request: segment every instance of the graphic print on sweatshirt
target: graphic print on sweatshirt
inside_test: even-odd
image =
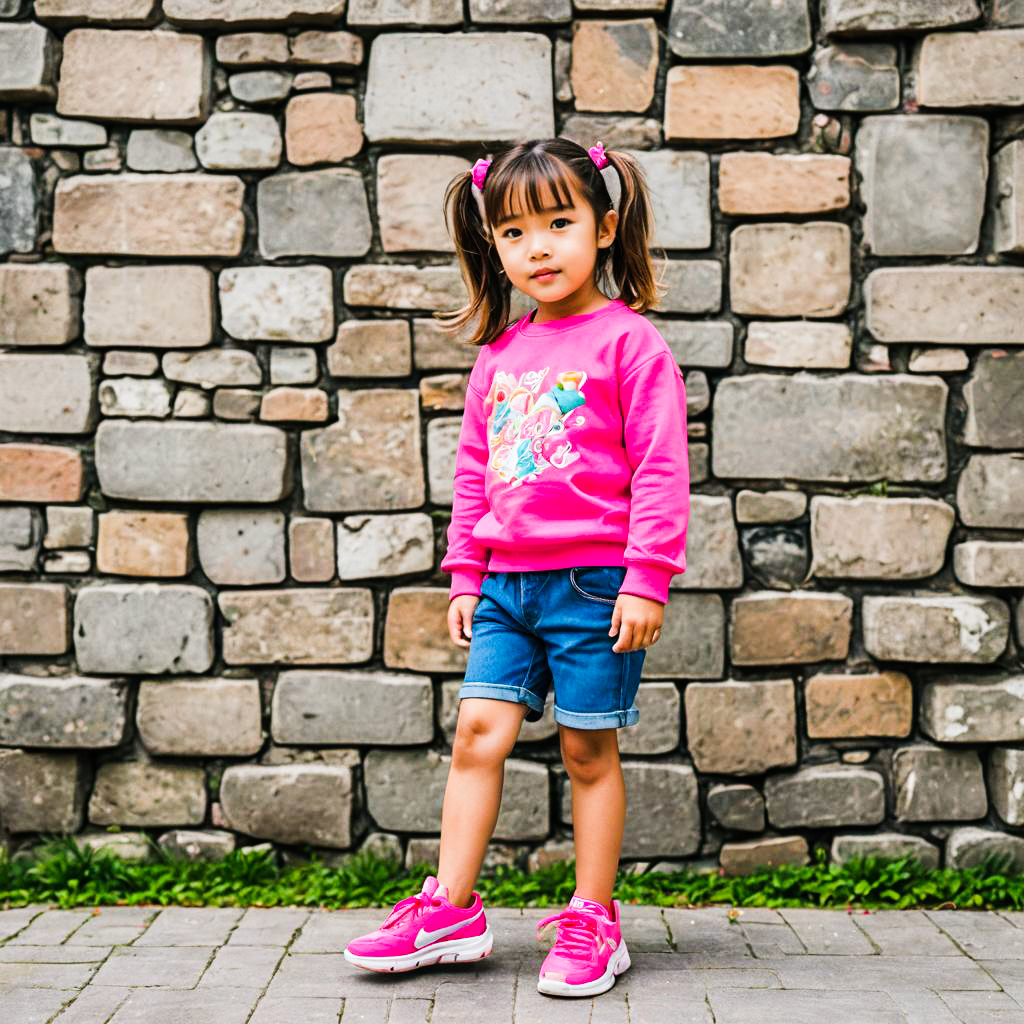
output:
[[[577,410],[587,402],[582,390],[587,377],[586,371],[567,370],[556,373],[553,385],[542,391],[551,367],[540,370],[525,371],[518,377],[506,371],[496,370],[484,406],[488,426],[489,466],[504,481],[515,487],[537,478],[538,474],[549,469],[564,469],[582,456],[573,447],[568,432],[587,421]]]

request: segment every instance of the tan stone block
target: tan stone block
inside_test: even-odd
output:
[[[344,14],[346,0],[164,0],[163,9],[166,16],[171,22],[210,28],[279,22],[304,24],[315,23],[335,24]]]
[[[62,345],[74,339],[79,332],[81,279],[77,270],[65,264],[50,263],[22,264],[0,264],[0,346]]]
[[[969,366],[969,358],[965,349],[953,348],[922,348],[913,348],[910,355],[908,366],[909,371],[915,373],[958,373],[967,370]]]
[[[853,606],[852,599],[840,594],[808,592],[792,593],[765,591],[738,597],[733,601],[730,640],[733,663],[739,665],[798,664],[829,660],[844,660],[848,654]]]
[[[924,37],[915,54],[916,98],[921,107],[1012,106],[1024,104],[1024,78],[1020,71],[1024,57],[1024,29],[1004,29],[1000,30],[932,33]]]
[[[262,396],[259,418],[265,421],[282,421],[325,422],[328,417],[328,394],[319,388],[306,388],[282,386],[270,390]]]
[[[208,345],[213,340],[213,275],[207,267],[166,264],[155,266],[107,267],[102,266],[90,267],[86,272],[86,290],[84,312],[84,335],[89,346],[113,346],[117,345],[160,348],[190,348]]]
[[[816,496],[811,499],[811,536],[814,555],[811,573],[824,578],[848,578],[900,580],[925,578],[942,571],[948,539],[954,524],[955,513],[953,507],[942,501],[926,498],[878,498],[867,496],[848,498]]]
[[[810,862],[808,843],[802,836],[783,837],[772,837],[737,843],[725,843],[721,848],[719,856],[721,865],[726,875],[747,875],[766,868],[784,865],[802,866]]]
[[[862,675],[819,674],[808,679],[805,685],[805,700],[808,736],[812,738],[903,737],[910,735],[913,714],[912,687],[910,679],[903,672],[889,671]]]
[[[668,70],[666,81],[664,132],[666,141],[674,139],[719,139],[772,138],[792,135],[798,130],[800,111],[800,76],[796,69],[788,66],[724,65],[676,65]]]
[[[56,25],[83,23],[117,23],[124,26],[149,25],[158,19],[157,0],[36,0],[33,6],[34,16],[37,20]]]
[[[658,63],[658,30],[653,18],[612,21],[591,19],[574,21],[570,77],[577,111],[646,111],[653,99]]]
[[[233,175],[193,174],[151,174],[131,173],[64,177],[58,182],[54,196],[53,245],[57,251],[75,253],[104,253],[143,256],[239,256],[246,226],[243,212],[244,182]]]
[[[298,166],[305,166],[325,162],[339,162],[359,153],[363,146],[363,130],[357,118],[356,99],[351,94],[314,93],[291,97],[285,110],[285,143],[288,162]]]
[[[827,222],[810,222],[802,224],[763,224],[743,225],[733,230],[730,239],[730,295],[733,312],[746,315],[829,317],[842,313],[847,307],[851,282],[850,230],[846,224]]]
[[[750,490],[740,490],[736,496],[736,519],[738,523],[745,524],[787,522],[800,518],[806,510],[808,499],[805,493],[798,491],[779,490],[762,492]]]
[[[470,162],[461,156],[418,154],[388,154],[381,156],[377,163],[377,209],[382,248],[387,252],[429,251],[454,252],[454,244],[445,220],[441,214],[446,187],[455,176],[470,168]]]
[[[321,65],[355,67],[362,63],[364,52],[362,37],[346,31],[332,31],[308,30],[290,38],[290,48],[289,63],[299,65]]]
[[[77,502],[83,495],[84,476],[81,452],[71,448],[31,443],[0,443],[0,501],[23,502]]]
[[[460,273],[456,267],[442,265],[421,267],[397,264],[358,264],[347,268],[343,282],[343,301],[350,305],[439,311],[461,306],[466,300],[465,286]]]
[[[467,387],[468,374],[452,373],[422,378],[420,382],[420,395],[422,404],[425,409],[437,409],[461,411],[464,407]]]
[[[684,692],[687,745],[698,771],[737,774],[757,774],[774,767],[797,764],[796,717],[793,680],[789,679],[752,681],[690,682]]]
[[[811,154],[789,155],[749,152],[734,152],[722,154],[719,166],[719,206],[724,213],[739,214],[815,213],[846,208],[850,201],[850,159],[844,156]]]
[[[216,39],[216,58],[218,63],[228,67],[245,66],[256,66],[265,64],[286,63],[289,57],[289,48],[288,37],[283,33],[247,32],[220,36]]]
[[[0,656],[14,655],[63,654],[69,647],[68,588],[62,583],[0,583]]]
[[[294,579],[301,582],[325,582],[333,578],[335,570],[334,522],[328,518],[291,517],[288,528],[291,574]]]
[[[408,321],[402,319],[383,320],[345,320],[339,324],[335,342],[326,349],[328,372],[332,377],[369,377],[408,376],[412,371],[412,364]]]
[[[384,632],[384,664],[390,668],[404,668],[426,672],[457,672],[465,669],[467,650],[452,643],[447,630],[448,593],[446,589],[426,587],[399,587],[390,592]]]
[[[367,661],[373,654],[374,612],[371,590],[363,588],[346,587],[229,591],[218,594],[218,605],[227,623],[222,634],[224,660],[228,664],[348,664]]]
[[[748,364],[792,368],[823,369],[844,369],[849,367],[852,349],[852,333],[848,324],[805,321],[780,322],[774,321],[749,323],[744,350],[744,358]]]
[[[137,30],[77,28],[70,31],[64,39],[56,110],[59,114],[76,117],[98,117],[108,120],[138,122],[165,122],[185,125],[202,124],[210,110],[212,67],[204,37],[194,34]]]
[[[100,514],[97,544],[97,568],[100,572],[130,576],[182,577],[192,571],[194,559],[189,534],[187,513],[171,512],[151,512],[120,510]]]

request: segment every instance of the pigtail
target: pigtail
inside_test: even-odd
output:
[[[640,313],[657,306],[667,289],[657,278],[650,252],[650,246],[654,228],[653,211],[644,173],[634,158],[621,151],[606,151],[605,155],[618,173],[621,189],[615,242],[611,245],[610,272],[622,300],[635,311]]]
[[[477,345],[493,340],[507,327],[511,312],[511,287],[492,241],[490,231],[481,218],[477,203],[472,191],[472,173],[468,171],[452,179],[446,190],[443,203],[450,234],[454,241],[462,275],[469,297],[468,303],[457,310],[433,313],[434,319],[439,321],[443,330],[455,334],[472,321],[476,320],[476,329],[468,340],[468,344]]]

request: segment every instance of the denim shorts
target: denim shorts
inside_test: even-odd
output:
[[[526,721],[540,720],[550,687],[554,689],[554,718],[557,723],[577,729],[605,729],[633,725],[639,720],[635,702],[646,650],[614,652],[619,636],[609,636],[614,605],[627,570],[622,566],[587,566],[548,570],[493,572],[483,578],[480,599],[474,611],[465,679],[457,696],[495,698],[527,705]]]

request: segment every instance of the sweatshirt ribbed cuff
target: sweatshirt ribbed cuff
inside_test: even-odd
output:
[[[466,568],[454,569],[451,574],[452,578],[449,594],[450,601],[458,596],[465,595],[480,596],[482,580],[484,572]]]
[[[619,593],[628,593],[658,601],[667,605],[669,584],[675,573],[672,569],[665,569],[646,563],[641,564],[628,564],[625,577],[619,589]]]

